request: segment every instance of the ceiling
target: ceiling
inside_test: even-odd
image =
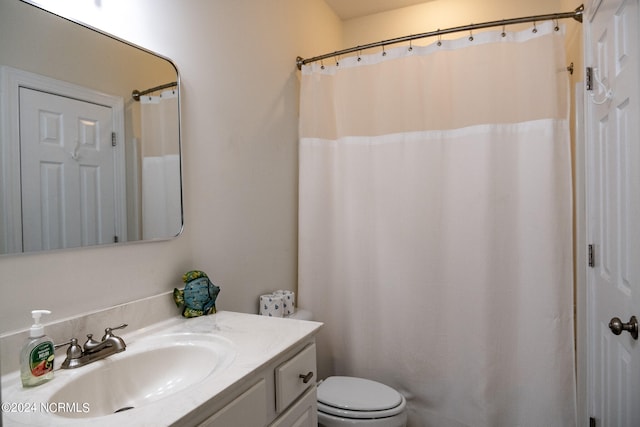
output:
[[[324,0],[342,20],[346,20],[359,17],[391,10],[427,2],[433,0]]]

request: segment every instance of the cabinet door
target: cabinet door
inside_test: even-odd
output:
[[[317,427],[317,406],[316,387],[312,386],[299,400],[299,401],[272,423],[270,427]]]
[[[201,424],[200,427],[235,427],[239,426],[248,427],[264,427],[267,414],[266,391],[265,379],[261,380],[228,404]]]

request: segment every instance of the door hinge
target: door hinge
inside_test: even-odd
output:
[[[587,92],[588,91],[592,91],[593,89],[593,67],[586,67],[585,83]]]
[[[118,243],[119,241],[119,239],[117,235],[114,235],[113,241],[114,243]]]
[[[112,147],[115,147],[116,145],[117,138],[116,137],[116,132],[112,132],[111,135],[111,139]]]
[[[593,267],[595,266],[594,255],[594,246],[593,244],[589,244],[588,247],[588,265],[589,267]]]

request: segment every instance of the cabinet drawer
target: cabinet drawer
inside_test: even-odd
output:
[[[287,408],[290,404],[308,388],[315,385],[317,376],[316,365],[316,349],[315,344],[310,344],[299,353],[283,364],[278,367],[275,371],[276,387],[276,411],[280,412]]]

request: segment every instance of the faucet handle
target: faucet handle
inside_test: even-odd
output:
[[[113,330],[122,329],[126,328],[129,325],[124,323],[116,327],[111,328],[107,328],[106,327],[104,336],[102,338],[103,341],[108,338],[114,335],[112,333]]]
[[[89,351],[93,349],[99,345],[100,343],[97,341],[93,339],[93,334],[87,334],[87,339],[85,343],[84,342],[83,347],[85,351]]]
[[[57,349],[68,345],[69,347],[66,352],[67,359],[79,359],[83,354],[82,346],[81,348],[78,344],[78,340],[76,338],[72,338],[67,342],[59,344],[54,345],[54,348]]]

